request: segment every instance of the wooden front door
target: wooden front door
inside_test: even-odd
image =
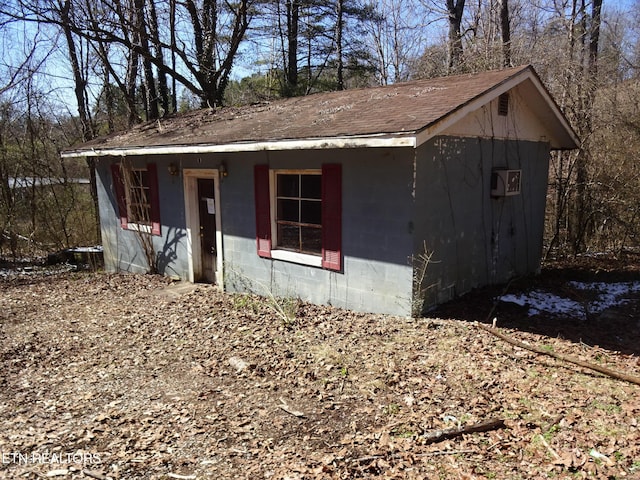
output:
[[[211,283],[215,283],[216,257],[216,212],[214,179],[209,178],[197,178],[197,187],[199,210],[199,228],[202,276],[200,280]]]

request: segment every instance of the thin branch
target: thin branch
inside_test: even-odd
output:
[[[638,385],[640,385],[640,377],[622,372],[618,372],[611,369],[580,360],[571,356],[561,355],[552,351],[544,350],[535,346],[526,344],[500,332],[497,328],[479,323],[475,323],[479,328],[486,331],[510,344],[520,348],[528,350],[532,352],[551,357],[565,362],[574,364],[584,368],[592,370],[614,378]]]

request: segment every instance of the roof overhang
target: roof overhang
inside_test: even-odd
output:
[[[62,158],[93,157],[112,156],[116,157],[129,156],[222,153],[291,150],[353,148],[391,148],[406,147],[413,148],[417,146],[414,132],[391,135],[383,135],[352,137],[347,136],[341,137],[294,140],[288,140],[223,144],[162,145],[114,148],[97,148],[74,150],[66,150],[61,153]]]

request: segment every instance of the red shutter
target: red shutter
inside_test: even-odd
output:
[[[269,173],[269,165],[255,165],[254,170],[255,206],[256,218],[256,233],[257,251],[258,255],[262,257],[271,258],[271,227],[270,204]]]
[[[147,177],[149,185],[149,193],[150,197],[148,200],[150,203],[150,212],[152,227],[152,235],[161,235],[160,209],[158,181],[156,164],[147,164]]]
[[[121,227],[126,229],[128,225],[124,180],[122,176],[121,165],[116,163],[111,165],[111,170],[115,196],[116,196],[116,200]]]
[[[327,164],[322,166],[322,266],[327,269],[340,271],[342,267],[341,256],[342,224],[341,216],[342,210],[342,195],[341,164]]]

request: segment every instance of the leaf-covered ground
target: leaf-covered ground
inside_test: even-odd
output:
[[[527,319],[523,308],[492,305],[496,291],[480,291],[435,313],[441,317],[415,320],[357,313],[284,301],[279,305],[291,316],[285,320],[268,301],[259,297],[222,294],[209,285],[180,286],[160,277],[80,273],[15,276],[0,281],[0,416],[0,478],[197,479],[499,478],[640,478],[640,387],[512,346],[477,327],[472,321],[496,315],[501,331],[521,341],[640,377],[637,340],[638,320],[631,302],[625,310],[607,314],[624,348],[616,349],[608,333],[606,349],[593,341],[583,342],[577,336],[607,331],[600,318],[567,327],[568,336],[552,330],[563,326],[563,318]],[[430,442],[439,430],[468,426],[492,419],[503,419],[506,427]],[[560,289],[562,278],[553,273],[547,283]]]

